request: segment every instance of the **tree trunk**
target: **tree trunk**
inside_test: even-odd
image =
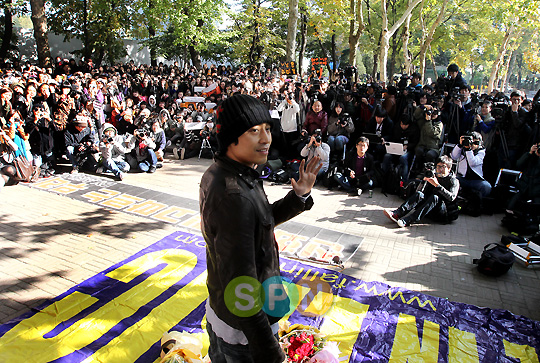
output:
[[[148,5],[148,7],[151,19],[147,19],[148,23],[148,27],[149,37],[151,38],[155,37],[156,33],[155,28],[153,25],[154,22],[153,11],[152,11],[155,6],[153,0],[149,0]],[[150,56],[151,66],[153,67],[157,66],[157,53],[156,49],[152,44],[149,48],[150,52]]]
[[[298,5],[298,0],[289,0],[289,11],[288,28],[286,48],[286,62],[294,61],[295,59],[296,40],[297,26],[299,16]]]
[[[91,57],[92,50],[90,48],[88,36],[88,0],[84,0],[83,3],[83,55],[86,61],[87,60]]]
[[[436,81],[438,77],[438,72],[437,74],[435,59],[432,52],[431,45],[429,47],[429,51],[431,63],[435,79],[434,77],[433,81]],[[421,80],[424,81],[424,80],[425,79]]]
[[[30,0],[30,3],[32,14],[31,18],[33,23],[34,31],[34,35],[36,42],[37,52],[38,56],[38,60],[40,67],[51,66],[51,56],[49,43],[48,38],[48,33],[47,20],[45,15],[44,4],[44,0]]]
[[[12,36],[13,32],[13,23],[11,9],[11,0],[6,0],[4,4],[4,32],[0,49],[0,58],[4,60],[9,58],[8,53],[10,46]]]
[[[404,64],[404,74],[412,74],[412,68],[411,64],[412,60],[411,53],[409,52],[408,45],[410,37],[410,22],[412,15],[412,11],[407,17],[404,24],[402,35],[403,52]],[[407,1],[409,7],[412,1],[412,0]]]
[[[336,45],[336,35],[334,31],[331,38],[331,44],[332,68],[329,79],[330,78],[333,82],[335,80],[336,76],[337,64]]]
[[[442,21],[444,15],[445,9],[448,3],[448,0],[444,0],[438,16],[434,23],[432,25],[426,38],[421,46],[419,53],[420,72],[423,81],[425,75],[426,61],[426,53],[428,48],[433,40],[433,37],[437,27],[439,26]]]
[[[298,70],[300,77],[301,80],[302,78],[303,64],[303,60],[305,52],[307,41],[307,16],[305,15],[305,11],[303,10],[301,18],[301,41],[299,53],[298,58],[299,58],[298,65]]]
[[[523,57],[522,53],[518,53],[516,57],[516,63],[518,68],[517,81],[517,88],[521,88],[522,86],[522,73],[523,61]]]
[[[190,56],[192,63],[196,68],[196,69],[201,70],[202,68],[200,52],[196,50],[196,49],[193,45],[189,45],[188,49],[189,49]]]
[[[350,0],[350,14],[351,16],[349,32],[349,47],[350,51],[349,56],[349,64],[352,66],[356,66],[356,58],[359,40],[365,28],[363,17],[362,0]]]
[[[498,55],[492,66],[491,74],[488,85],[488,93],[491,93],[493,91],[496,78],[498,72],[502,61],[506,52],[510,39],[513,35],[514,31],[514,26],[511,26],[505,34],[503,41],[500,45]]]
[[[513,67],[515,56],[515,51],[511,50],[507,60],[506,67],[505,65],[506,74],[503,80],[503,82],[501,88],[503,92],[506,92],[510,76],[511,76],[511,68]]]
[[[382,15],[382,27],[381,40],[379,60],[380,64],[380,81],[386,84],[387,80],[387,62],[389,46],[389,42],[390,38],[404,22],[409,15],[412,11],[422,0],[414,0],[408,7],[402,15],[400,19],[392,26],[392,28],[388,29],[388,24],[386,4],[386,0],[381,0]]]
[[[255,30],[254,34],[252,38],[252,43],[250,47],[248,58],[251,65],[257,65],[259,58],[258,54],[260,53],[260,33],[259,35],[260,25],[258,21],[259,20],[255,20],[253,26]],[[258,18],[260,9],[260,0],[256,0],[255,3],[253,18],[256,19]]]

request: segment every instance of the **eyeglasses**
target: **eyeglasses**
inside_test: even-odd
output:
[[[436,168],[439,169],[444,169],[449,168],[447,165],[443,164],[441,165],[436,165]]]

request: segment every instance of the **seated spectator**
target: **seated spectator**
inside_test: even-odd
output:
[[[191,113],[193,120],[197,120],[198,117],[202,118],[201,119],[201,121],[207,121],[205,120],[209,117],[209,113],[206,111],[206,107],[204,102],[198,102],[196,106],[196,110]]]
[[[374,168],[374,160],[372,155],[367,153],[369,146],[369,139],[365,137],[360,137],[356,142],[356,148],[348,153],[345,162],[345,175],[337,175],[338,182],[351,196],[361,195],[363,191],[367,189],[371,190],[376,186],[374,178],[375,173]]]
[[[151,129],[150,136],[153,140],[156,146],[155,145],[154,151],[156,155],[158,161],[163,161],[164,151],[166,144],[166,139],[164,131],[161,127],[160,118],[156,117],[150,121],[150,125]]]
[[[353,122],[349,114],[343,112],[343,103],[338,102],[328,120],[328,138],[327,142],[330,147],[332,157],[336,160],[343,160],[344,158],[343,151],[344,153],[345,146],[349,141],[350,135],[355,130]]]
[[[533,203],[540,203],[540,143],[533,144],[528,152],[523,154],[518,160],[516,164],[518,170],[522,171],[522,174],[517,183],[518,192],[509,202],[507,209],[513,210],[518,206],[518,202],[532,200]]]
[[[11,163],[13,158],[12,150],[8,143],[12,145],[12,140],[9,136],[4,127],[0,127],[0,192],[3,186],[12,184],[14,182],[12,178],[16,175],[16,171],[14,167]]]
[[[482,136],[477,132],[472,132],[470,137],[464,136],[460,136],[460,143],[454,147],[451,153],[451,158],[457,161],[457,177],[463,190],[477,192],[483,197],[488,196],[491,192],[491,184],[485,180],[483,176],[483,162],[485,155],[485,150],[482,144]]]
[[[188,125],[194,122],[191,116],[187,116],[184,126],[184,137],[181,142],[179,146],[173,149],[173,153],[177,159],[184,160],[195,156],[199,154],[202,143],[202,138],[201,140],[200,133],[201,129],[194,130]]]
[[[396,164],[400,165],[402,181],[407,183],[409,174],[409,168],[415,153],[415,149],[420,137],[420,131],[415,123],[411,121],[409,115],[405,114],[401,116],[401,123],[394,125],[392,139],[395,142],[403,144],[405,151],[403,155],[399,155],[385,154],[381,168],[385,174],[389,173],[391,167]]]
[[[443,223],[448,223],[458,218],[458,209],[456,200],[459,189],[459,182],[451,171],[452,165],[452,160],[447,156],[442,156],[437,160],[436,169],[433,174],[425,176],[417,191],[395,210],[384,209],[384,214],[391,220],[403,228],[419,222],[423,218],[426,216]]]
[[[307,114],[303,125],[303,129],[307,131],[308,135],[313,135],[317,129],[321,129],[321,136],[326,137],[328,123],[328,119],[327,114],[323,109],[322,105],[320,101],[316,100]]]
[[[106,123],[104,126],[103,137],[100,143],[100,150],[102,158],[102,165],[104,169],[112,171],[116,178],[121,181],[124,177],[124,173],[127,173],[130,169],[130,165],[125,159],[125,155],[131,151],[135,145],[135,138],[129,134],[125,137],[117,134],[116,128],[111,124]]]
[[[135,141],[134,148],[127,158],[128,161],[132,169],[136,168],[141,172],[155,173],[157,166],[157,158],[154,150],[156,145],[150,135],[149,131],[145,129],[137,129],[134,133]]]
[[[72,123],[68,124],[65,133],[65,140],[67,156],[71,163],[72,167],[71,173],[78,173],[79,169],[84,169],[92,171],[96,171],[96,160],[93,155],[99,151],[98,147],[94,142],[94,136],[88,126],[89,118],[79,113],[75,118]]]

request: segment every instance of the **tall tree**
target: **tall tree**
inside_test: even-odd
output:
[[[404,22],[408,16],[414,9],[422,0],[415,0],[407,6],[406,10],[405,10],[400,18],[394,24],[389,30],[388,27],[387,0],[381,0],[381,10],[382,23],[381,40],[379,57],[380,79],[383,83],[387,81],[387,65],[389,45],[389,40]]]
[[[434,35],[437,28],[439,26],[443,19],[448,2],[448,0],[443,0],[440,9],[439,13],[435,21],[433,22],[428,32],[423,26],[422,30],[422,40],[419,52],[419,60],[420,72],[419,72],[423,80],[425,75],[426,61],[427,52],[433,40]],[[422,21],[422,26],[424,23]]]
[[[349,29],[349,64],[352,66],[356,66],[356,59],[359,41],[362,34],[365,28],[365,25],[363,15],[363,11],[362,0],[350,0],[350,6],[349,10],[350,14]]]
[[[50,48],[48,40],[48,28],[47,19],[45,13],[45,0],[30,0],[31,11],[32,13],[31,17],[34,29],[34,35],[36,42],[38,61],[39,65],[42,67],[51,65],[51,57]]]
[[[4,32],[2,38],[2,43],[0,47],[0,58],[4,60],[8,57],[8,53],[10,46],[13,33],[13,26],[12,9],[11,11],[12,4],[12,0],[3,0],[4,20]]]
[[[299,8],[298,0],[289,0],[289,15],[287,33],[286,58],[285,56],[286,61],[293,61],[295,58],[296,41],[297,25],[299,16],[299,12],[298,8]]]

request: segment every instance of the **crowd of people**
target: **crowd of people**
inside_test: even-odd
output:
[[[306,80],[284,76],[276,69],[237,68],[205,65],[202,69],[161,64],[157,66],[137,65],[133,62],[111,66],[95,66],[90,58],[86,62],[56,58],[55,67],[40,68],[30,64],[15,63],[1,70],[0,91],[1,148],[0,169],[2,185],[11,182],[15,173],[8,156],[23,156],[39,168],[43,177],[52,175],[60,164],[68,164],[72,173],[83,171],[108,174],[122,181],[127,172],[155,172],[161,165],[166,152],[175,158],[212,157],[218,149],[217,140],[216,115],[222,101],[236,94],[247,94],[259,99],[267,108],[274,123],[269,160],[279,160],[281,166],[293,179],[298,173],[298,160],[320,158],[322,165],[317,180],[327,186],[336,185],[353,196],[397,180],[402,186],[425,170],[427,165],[441,162],[441,155],[447,155],[455,161],[451,172],[459,182],[460,188],[485,197],[489,196],[500,168],[516,169],[524,165],[522,154],[538,155],[539,133],[537,123],[539,93],[530,101],[519,91],[513,91],[508,98],[500,92],[478,95],[473,93],[454,63],[448,67],[448,76],[423,86],[419,73],[398,77],[384,88],[372,81],[363,84],[355,81],[348,71],[339,72],[333,81],[313,75]],[[537,188],[529,188],[522,198],[538,200]],[[398,151],[388,149],[398,144]],[[532,175],[538,172],[534,163]]]

